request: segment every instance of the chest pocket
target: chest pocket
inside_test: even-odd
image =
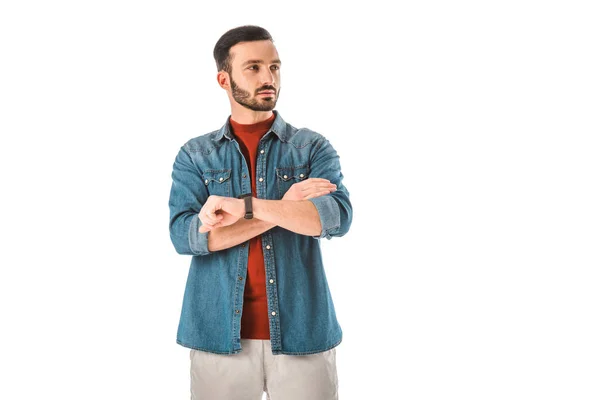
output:
[[[290,188],[294,184],[302,181],[308,178],[310,170],[308,165],[303,166],[284,166],[276,168],[277,182],[279,197],[280,200]]]
[[[208,170],[204,171],[202,176],[204,184],[207,188],[209,195],[215,195],[227,197],[231,197],[231,169],[225,169],[223,170]]]

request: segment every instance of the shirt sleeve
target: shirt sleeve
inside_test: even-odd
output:
[[[169,223],[170,237],[177,253],[188,255],[207,255],[212,253],[208,248],[208,232],[201,233],[197,231],[202,224],[198,215],[209,194],[202,180],[201,174],[184,145],[180,149],[173,164],[172,183],[169,200],[170,219]]]
[[[329,194],[309,199],[315,206],[318,212],[322,229],[320,235],[311,237],[316,239],[325,238],[340,237],[346,234],[349,230],[352,220],[352,207],[349,196],[349,192],[343,182],[344,177],[341,171],[340,158],[338,154],[329,141],[322,136],[317,142],[315,146],[316,149],[311,157],[310,172],[310,177],[327,179],[337,186],[337,190]]]

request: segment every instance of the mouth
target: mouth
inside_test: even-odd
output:
[[[268,91],[264,92],[259,92],[259,95],[267,96],[271,96],[275,94],[275,92],[271,91]]]

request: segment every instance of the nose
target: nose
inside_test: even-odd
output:
[[[274,75],[272,71],[268,68],[265,68],[266,72],[265,74],[264,71],[261,77],[263,87],[264,86],[273,86],[274,80]]]

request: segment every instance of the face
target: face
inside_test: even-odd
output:
[[[231,88],[231,95],[238,104],[254,111],[270,111],[274,109],[280,92],[280,63],[278,54],[272,42],[268,40],[263,41],[241,42],[230,48],[232,71],[230,78]],[[259,94],[263,91],[271,91],[271,93]]]

